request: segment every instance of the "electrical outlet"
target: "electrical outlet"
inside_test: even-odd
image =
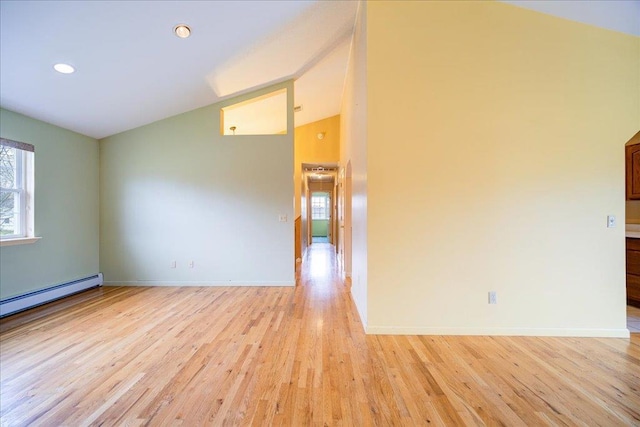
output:
[[[171,260],[170,267],[170,268],[175,269],[177,266],[177,264],[175,260],[173,260],[172,262]]]
[[[495,291],[489,291],[488,296],[488,303],[491,304],[497,304],[497,292]]]
[[[608,215],[607,218],[607,228],[615,228],[617,223],[616,218],[614,215]]]
[[[191,260],[188,265],[190,269],[191,268],[194,268],[194,262],[195,261]]]
[[[279,222],[287,222],[287,215],[285,214],[280,214],[279,217]]]

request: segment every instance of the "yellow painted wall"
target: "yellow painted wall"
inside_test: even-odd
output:
[[[606,216],[612,214],[624,219],[624,145],[640,126],[640,39],[497,2],[368,2],[367,6],[367,185],[368,333],[512,334],[626,336],[624,226],[606,229]],[[498,305],[487,304],[487,291],[497,291]],[[354,217],[354,252],[356,244]]]
[[[368,310],[367,306],[368,292],[367,286],[368,265],[367,243],[368,239],[367,206],[367,41],[367,3],[363,1],[359,5],[346,78],[341,108],[341,129],[340,164],[341,168],[340,179],[346,200],[344,202],[344,226],[342,239],[339,239],[339,254],[343,254],[345,273],[351,276],[351,293],[362,322],[366,329]],[[351,188],[351,197],[348,197],[348,188]]]
[[[295,202],[295,209],[294,213],[296,218],[301,215],[301,167],[302,163],[338,163],[340,159],[340,116],[338,115],[300,126],[295,128],[294,135],[294,158]],[[320,140],[316,136],[321,132],[325,133],[324,139]]]

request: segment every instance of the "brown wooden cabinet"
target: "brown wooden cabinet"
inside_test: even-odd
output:
[[[636,200],[640,199],[640,144],[625,146],[626,156],[626,196],[627,200]]]
[[[625,150],[626,187],[626,200],[640,200],[640,131],[626,143]]]
[[[627,298],[628,304],[640,307],[640,239],[632,238],[626,238],[626,276]]]

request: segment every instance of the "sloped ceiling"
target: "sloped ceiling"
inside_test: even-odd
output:
[[[567,19],[633,35],[640,36],[640,0],[502,0],[502,2],[544,13]]]
[[[296,125],[338,114],[357,7],[356,1],[1,1],[0,7],[0,106],[96,138],[100,138],[216,102],[225,98],[288,79],[306,77],[296,82],[296,104],[303,104],[304,115],[296,117]],[[173,34],[173,27],[182,22],[193,30],[190,39],[180,39]],[[76,72],[70,75],[58,74],[51,67],[60,62],[74,65]]]
[[[295,114],[296,126],[339,114],[350,45],[358,2],[349,0],[168,1],[22,1],[0,0],[0,106],[96,138],[101,138],[216,102],[223,99],[288,79],[295,79],[295,103],[302,106],[302,111]],[[640,0],[583,1],[507,0],[511,4],[618,31],[640,35]],[[173,27],[180,23],[188,24],[193,32],[189,39],[180,39],[173,34]],[[69,63],[78,70],[67,76],[53,71],[52,66],[59,62]]]

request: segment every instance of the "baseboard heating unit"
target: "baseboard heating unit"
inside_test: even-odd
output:
[[[102,286],[103,282],[103,276],[101,272],[96,275],[43,289],[25,294],[5,299],[0,301],[0,318],[41,305],[94,287]]]

